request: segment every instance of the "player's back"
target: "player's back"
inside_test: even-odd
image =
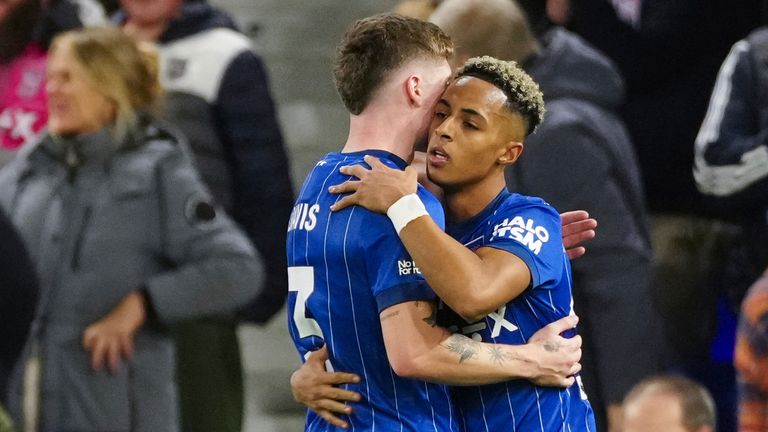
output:
[[[349,417],[350,430],[367,431],[457,431],[447,387],[399,377],[394,373],[388,362],[379,319],[380,310],[404,301],[435,299],[434,295],[423,280],[386,216],[373,213],[359,207],[351,207],[338,212],[330,212],[330,206],[340,198],[327,192],[329,186],[341,183],[349,178],[339,173],[339,167],[363,163],[364,154],[376,155],[388,166],[404,168],[405,162],[393,155],[381,150],[353,153],[330,153],[321,160],[309,174],[297,200],[288,227],[287,249],[289,268],[289,330],[296,346],[302,356],[327,344],[331,366],[336,370],[357,373],[362,379],[361,383],[347,387],[361,393],[363,400],[354,405],[354,413]],[[435,198],[421,188],[419,194],[435,220],[442,224],[442,209]],[[307,422],[307,431],[336,430],[310,412]]]

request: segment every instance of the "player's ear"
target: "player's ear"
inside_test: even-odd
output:
[[[404,84],[406,96],[411,106],[418,107],[423,103],[423,97],[422,80],[419,75],[410,75]]]
[[[499,164],[504,165],[511,165],[515,163],[519,158],[522,154],[524,149],[524,144],[521,142],[510,141],[505,144],[504,152],[497,160]]]

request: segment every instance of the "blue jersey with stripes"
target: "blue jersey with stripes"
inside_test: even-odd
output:
[[[451,329],[483,342],[509,344],[525,344],[534,333],[546,325],[570,314],[572,306],[570,265],[562,243],[560,218],[558,213],[541,199],[514,194],[504,190],[483,211],[464,223],[448,227],[448,234],[472,250],[484,247],[490,247],[509,252],[523,260],[530,270],[532,280],[530,286],[516,298],[478,322],[466,322],[451,313]],[[452,388],[452,395],[464,430],[472,432],[487,431],[539,431],[543,432],[566,431],[595,431],[592,409],[581,386],[581,381],[577,378],[577,383],[567,389],[539,387],[526,380],[516,380],[490,385]]]
[[[447,386],[398,377],[389,365],[382,334],[379,313],[390,306],[407,301],[436,300],[436,296],[427,285],[386,215],[377,214],[356,206],[337,212],[330,212],[330,206],[341,197],[327,192],[329,186],[339,184],[350,178],[338,172],[342,166],[361,164],[366,153],[378,157],[388,166],[404,169],[407,163],[388,152],[374,150],[354,153],[330,153],[317,163],[306,179],[296,203],[288,225],[287,246],[289,282],[288,313],[290,335],[302,358],[326,344],[328,348],[330,367],[334,370],[357,373],[362,379],[359,384],[344,386],[361,394],[363,400],[354,404],[354,413],[347,418],[352,431],[379,431],[438,432],[459,431]],[[420,186],[418,194],[434,221],[442,227],[444,223],[443,209],[437,199]],[[333,431],[337,429],[309,411],[305,431]]]

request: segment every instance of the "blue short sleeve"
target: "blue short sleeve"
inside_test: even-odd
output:
[[[376,300],[379,312],[393,305],[409,301],[426,300],[436,300],[436,296],[424,279],[417,265],[405,248],[391,223],[385,215],[372,214],[369,223],[373,225],[384,224],[381,228],[369,232],[376,232],[377,236],[366,248],[366,260],[371,287]],[[430,216],[440,228],[444,229],[444,216],[442,208],[438,200],[419,185],[418,196],[424,203]]]
[[[487,241],[485,246],[507,251],[515,255],[524,261],[530,270],[533,288],[542,287],[546,288],[556,286],[558,281],[562,278],[566,259],[562,240],[560,215],[551,207],[542,203],[499,211],[491,218],[486,235]]]

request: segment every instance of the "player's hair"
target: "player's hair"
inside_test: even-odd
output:
[[[433,59],[450,59],[453,53],[453,46],[449,37],[434,24],[396,14],[389,13],[376,15],[356,21],[347,31],[337,49],[333,69],[333,77],[338,92],[344,104],[351,114],[358,115],[366,108],[375,92],[388,77],[390,73],[405,63],[418,58]]]
[[[545,110],[544,105],[543,95],[539,88],[538,84],[513,61],[504,61],[488,56],[470,58],[457,73],[457,77],[470,76],[489,82],[504,92],[507,97],[505,105],[510,111],[521,115],[527,126],[526,135],[530,135],[543,120]]]
[[[118,28],[110,27],[91,27],[62,33],[52,41],[51,51],[65,47],[69,48],[74,58],[98,91],[112,101],[116,107],[115,135],[120,139],[136,124],[138,111],[153,112],[158,110],[163,91],[159,79],[158,54],[151,44],[138,44]]]
[[[625,405],[642,395],[649,394],[663,394],[677,397],[682,408],[683,424],[687,430],[693,431],[703,426],[708,426],[714,429],[716,424],[715,406],[712,396],[704,387],[690,379],[680,376],[661,375],[648,378],[635,385],[626,396],[624,400]]]

